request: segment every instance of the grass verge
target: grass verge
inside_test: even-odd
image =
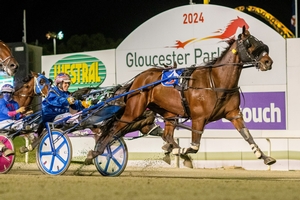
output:
[[[19,149],[20,147],[25,145],[25,140],[23,136],[20,136],[16,137],[13,141],[15,149],[15,162],[25,162],[25,154],[21,154],[19,151]],[[36,161],[36,152],[35,150],[33,151],[28,153],[28,163],[35,163]]]

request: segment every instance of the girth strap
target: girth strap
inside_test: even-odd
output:
[[[181,102],[185,113],[189,116],[191,115],[190,108],[188,104],[188,102],[186,98],[185,99],[184,91],[188,89],[188,82],[191,75],[194,71],[197,68],[193,67],[191,68],[187,68],[183,71],[182,76],[183,77],[189,77],[187,78],[182,78],[181,80],[180,86],[178,85],[173,86],[178,90],[181,97]]]

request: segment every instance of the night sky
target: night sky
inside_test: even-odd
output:
[[[180,6],[187,5],[191,2],[188,0],[151,0],[147,1],[139,0],[102,0],[68,1],[62,0],[58,1],[28,0],[9,0],[1,2],[1,26],[0,39],[7,43],[16,42],[21,42],[23,35],[23,10],[26,10],[26,27],[27,43],[34,43],[32,42],[45,43],[47,42],[45,35],[48,31],[55,32],[63,31],[66,41],[71,35],[76,35],[102,33],[105,37],[109,37],[115,39],[124,39],[136,28],[150,18],[162,12]],[[234,8],[238,6],[246,6],[250,5],[259,7],[270,13],[290,29],[290,22],[292,11],[291,0],[211,0],[210,4],[221,5]],[[203,3],[203,0],[194,0],[193,2],[197,4]],[[257,18],[266,23],[263,19],[257,16]]]

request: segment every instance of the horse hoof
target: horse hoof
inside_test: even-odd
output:
[[[93,155],[94,151],[90,150],[88,153],[86,158],[84,162],[85,165],[89,165],[93,164],[93,157],[94,159]]]
[[[84,162],[84,165],[89,165],[93,164],[93,159],[86,158]]]
[[[185,154],[181,154],[180,156],[183,160],[184,158],[183,164],[184,166],[189,168],[193,168],[193,166],[191,157]]]
[[[170,165],[171,164],[171,160],[169,152],[168,154],[167,152],[163,158],[163,161]]]
[[[274,158],[270,157],[266,157],[264,160],[264,164],[269,165],[271,165],[277,162],[276,161]]]
[[[184,160],[183,164],[184,166],[192,169],[193,168],[193,164],[192,164],[191,160]]]

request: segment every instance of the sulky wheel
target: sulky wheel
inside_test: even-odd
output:
[[[128,152],[126,144],[123,138],[116,138],[108,144],[105,149],[103,154],[97,156],[94,160],[95,165],[100,174],[104,176],[118,176],[123,172],[126,167],[128,159]],[[95,149],[96,151],[97,147],[98,143],[97,142]]]
[[[13,165],[15,160],[15,155],[11,155],[6,157],[6,156],[3,155],[3,152],[0,151],[0,174],[4,174],[9,172]],[[8,138],[8,137],[4,135],[0,135],[0,141],[8,148],[14,151],[14,146],[12,140]]]
[[[72,157],[72,147],[71,142],[68,136],[63,134],[63,131],[58,129],[53,129],[52,132],[52,140],[49,133],[45,134],[42,136],[40,144],[38,145],[37,154],[36,152],[37,163],[41,171],[45,173],[45,174],[54,175],[60,175],[66,172],[70,165]]]

